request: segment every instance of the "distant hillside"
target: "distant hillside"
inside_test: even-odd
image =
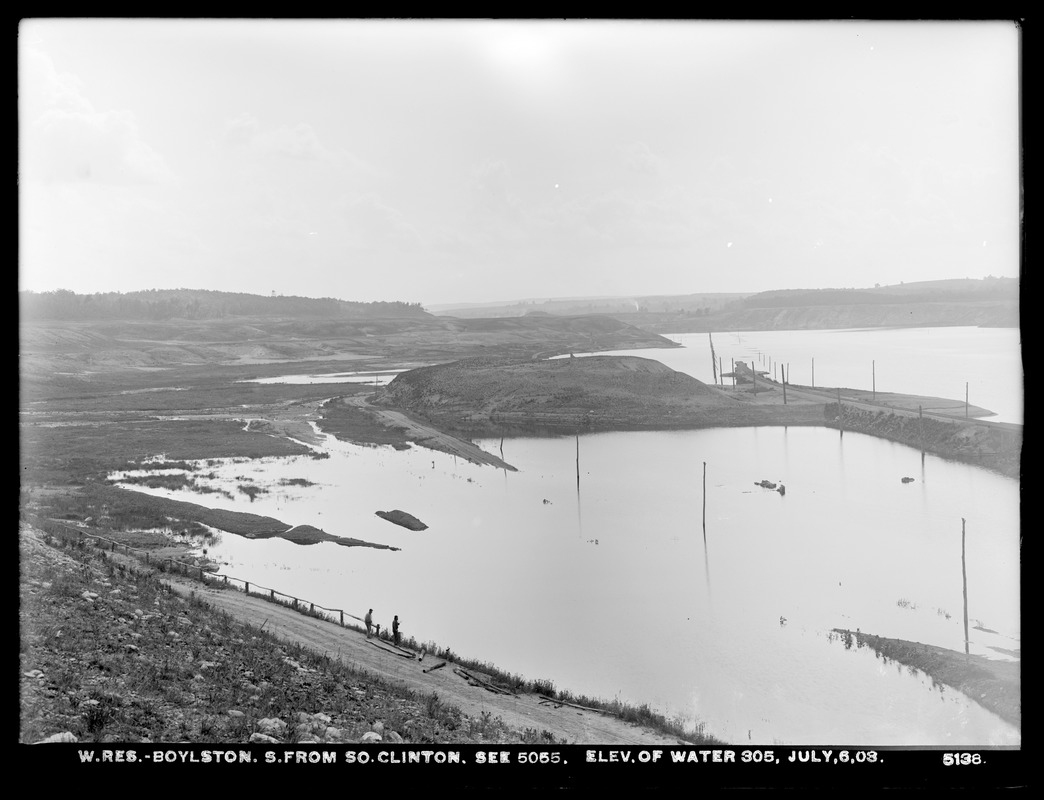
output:
[[[696,293],[680,295],[661,295],[535,299],[513,302],[430,306],[430,310],[439,317],[474,318],[504,318],[541,315],[567,316],[605,314],[650,331],[675,333],[725,330],[817,329],[859,327],[949,326],[960,325],[1010,327],[1019,326],[1019,280],[989,277],[982,279],[953,279],[905,283],[867,288],[791,289],[749,293]]]
[[[462,319],[432,316],[422,312],[399,317],[307,316],[233,316],[209,319],[174,318],[169,320],[36,318],[23,313],[19,326],[19,366],[24,388],[27,379],[51,382],[73,375],[97,375],[103,371],[127,369],[150,370],[180,366],[224,365],[276,370],[291,362],[303,370],[307,361],[322,361],[324,371],[336,371],[342,358],[356,370],[373,358],[411,364],[445,362],[480,354],[525,358],[556,353],[673,346],[673,342],[605,315],[569,317],[537,315],[506,319]]]
[[[987,278],[982,280],[960,279],[920,282],[862,289],[845,289],[831,288],[811,290],[799,289],[766,291],[729,303],[725,310],[744,308],[771,308],[858,305],[875,304],[884,305],[908,303],[957,303],[999,301],[1017,302],[1019,294],[1018,280],[1005,278]]]
[[[483,317],[490,318],[514,317],[537,314],[549,314],[567,316],[593,314],[609,314],[614,315],[633,312],[675,312],[705,314],[722,309],[727,303],[749,296],[743,293],[698,293],[682,295],[674,295],[559,298],[553,299],[530,299],[521,301],[428,306],[429,310],[436,315],[469,318]]]
[[[27,319],[93,320],[139,320],[158,321],[174,319],[206,320],[238,317],[277,318],[281,317],[363,319],[390,318],[425,318],[429,316],[419,303],[391,302],[352,302],[329,298],[311,298],[292,296],[270,296],[202,290],[177,289],[80,295],[66,290],[40,293],[19,291],[20,314]]]
[[[861,289],[846,288],[778,290],[758,293],[735,300],[708,314],[635,312],[615,315],[618,319],[646,330],[667,333],[737,330],[781,330],[945,326],[1016,327],[1020,325],[1019,282],[1015,279],[987,278],[980,280],[963,279],[912,283]]]

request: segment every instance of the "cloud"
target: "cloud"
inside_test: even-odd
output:
[[[674,248],[686,246],[691,243],[693,229],[697,226],[697,221],[689,218],[682,203],[668,202],[667,198],[644,199],[619,190],[574,199],[560,208],[547,211],[541,215],[541,224],[553,233],[553,239],[574,245],[613,247]]]
[[[363,196],[347,201],[344,209],[343,220],[347,225],[349,234],[356,245],[365,249],[376,248],[414,249],[422,245],[422,238],[419,232],[404,216],[400,211],[385,204],[372,195]]]
[[[637,141],[620,148],[624,165],[634,171],[651,175],[660,175],[664,168],[663,159],[653,153],[652,149],[645,142]]]
[[[479,208],[501,216],[516,217],[521,213],[518,199],[511,191],[512,175],[507,165],[502,161],[486,159],[477,165],[474,170],[474,193]]]
[[[299,123],[292,125],[281,125],[275,128],[263,129],[258,121],[249,114],[241,114],[227,122],[219,141],[224,147],[259,157],[273,157],[324,163],[350,168],[367,168],[365,162],[350,152],[339,148],[329,148],[324,145],[313,127],[307,123]]]
[[[134,114],[126,110],[98,111],[82,93],[79,81],[73,75],[57,73],[49,57],[44,53],[27,48],[20,62],[23,74],[20,81],[21,151],[20,175],[25,179],[59,183],[91,182],[116,185],[161,183],[174,180],[174,175],[162,157],[142,139]]]

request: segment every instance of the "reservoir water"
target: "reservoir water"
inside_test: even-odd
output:
[[[963,650],[962,518],[966,527],[970,653],[1012,659],[1020,649],[1020,482],[873,437],[827,429],[764,427],[476,441],[519,469],[511,473],[421,448],[363,447],[326,438],[327,459],[296,458],[209,462],[199,483],[227,489],[231,496],[130,487],[160,495],[260,514],[398,548],[394,551],[325,543],[309,546],[223,534],[209,549],[225,574],[359,617],[371,606],[383,626],[398,614],[404,634],[578,694],[647,705],[733,743],[977,746],[1021,744],[1020,731],[965,697],[864,648],[848,647],[832,630],[836,627]],[[415,533],[375,516],[392,508],[408,511],[430,527]],[[719,354],[731,336],[742,354],[763,345],[748,333],[714,337]],[[1021,416],[1021,399],[1000,396],[981,405]],[[1008,359],[1009,330],[998,355],[984,357],[992,375]],[[630,352],[667,360],[699,349]],[[820,376],[817,355],[817,383],[857,384],[847,377]],[[252,500],[235,488],[248,483],[265,489]],[[785,484],[785,495],[755,484],[762,480]],[[944,396],[949,393],[933,384],[912,390]]]

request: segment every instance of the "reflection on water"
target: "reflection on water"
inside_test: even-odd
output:
[[[572,437],[478,441],[489,452],[500,448],[517,473],[475,466],[432,451],[358,447],[328,439],[329,459],[291,458],[208,467],[224,485],[250,480],[267,492],[204,501],[400,548],[399,552],[223,536],[209,554],[227,563],[222,571],[357,616],[371,606],[382,624],[399,614],[405,633],[529,677],[551,679],[561,689],[650,706],[669,715],[706,722],[710,732],[732,741],[858,744],[1016,744],[1019,732],[963,697],[861,648],[847,649],[829,634],[836,626],[962,650],[961,518],[967,519],[968,615],[974,622],[970,652],[996,657],[994,646],[1016,651],[1020,647],[1018,481],[927,455],[888,441],[816,428],[749,428],[659,433],[607,433]],[[430,527],[414,533],[375,517],[376,510],[407,510]],[[763,479],[785,482],[785,495],[755,485]],[[148,491],[197,502],[192,492]],[[288,485],[294,477],[315,485]]]
[[[242,383],[275,384],[293,384],[297,385],[308,384],[344,383],[365,384],[377,387],[386,385],[400,373],[407,370],[401,369],[380,371],[352,372],[312,374],[297,374],[260,378],[238,381]]]

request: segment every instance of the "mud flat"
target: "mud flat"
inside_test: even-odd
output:
[[[95,486],[89,488],[88,497],[99,505],[109,509],[121,527],[138,527],[147,528],[161,526],[171,519],[198,523],[249,539],[281,538],[303,546],[326,541],[345,546],[360,546],[381,549],[398,549],[389,546],[331,534],[309,525],[293,526],[274,518],[250,513],[210,508],[202,505],[133,491],[114,486]],[[104,535],[109,531],[104,527],[91,526],[92,532]],[[118,527],[114,532],[118,535],[122,532]]]
[[[484,464],[515,472],[515,467],[498,457],[483,450],[469,441],[446,432],[403,410],[373,406],[367,397],[356,395],[332,399],[323,406],[319,429],[340,439],[360,444],[385,444],[400,449],[416,444],[453,455],[476,464]]]
[[[388,521],[411,530],[416,531],[426,530],[428,526],[412,515],[397,509],[392,511],[376,511],[376,515]]]

